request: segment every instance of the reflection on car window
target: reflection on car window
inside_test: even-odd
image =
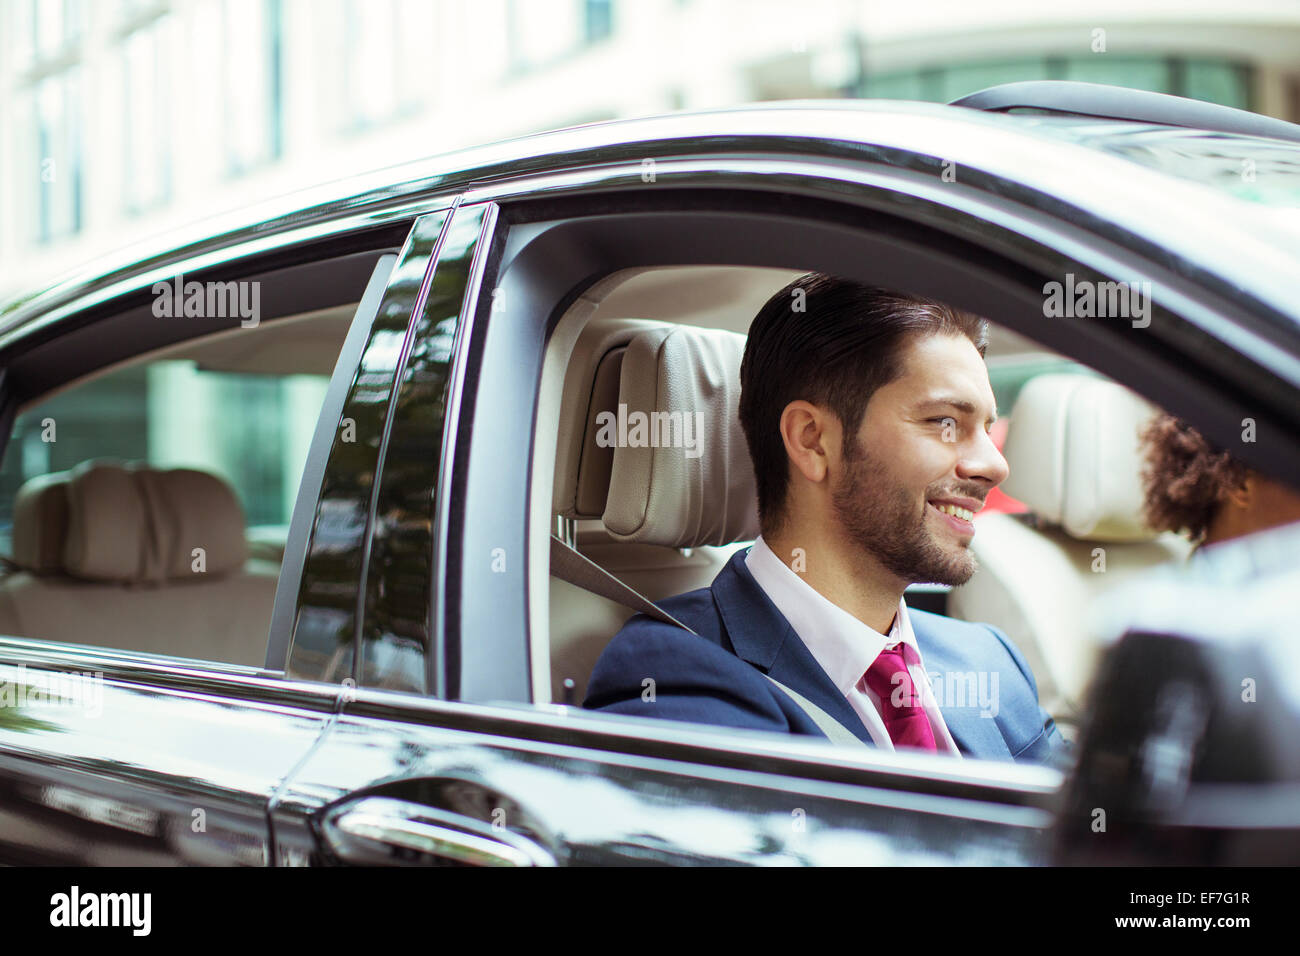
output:
[[[274,323],[195,340],[156,358],[96,375],[36,402],[17,416],[0,468],[0,528],[7,565],[0,582],[0,634],[250,666],[262,666],[289,519],[334,362],[350,319],[351,307],[342,307],[329,315],[281,325]]]
[[[1033,120],[1038,131],[1095,148],[1188,181],[1212,187],[1238,199],[1279,208],[1300,209],[1300,145],[1264,138],[1230,135],[1205,131],[1078,118],[1038,117]]]
[[[328,376],[247,374],[202,369],[190,360],[163,360],[115,371],[48,399],[18,416],[0,470],[0,530],[6,555],[11,547],[14,496],[26,480],[64,470],[93,459],[137,461],[161,468],[195,468],[218,475],[236,490],[250,527],[267,529],[260,534],[265,540],[289,521],[310,439],[328,382]]]

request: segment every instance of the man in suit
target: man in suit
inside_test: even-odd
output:
[[[914,582],[962,585],[975,571],[972,518],[1009,469],[987,432],[997,415],[984,359],[987,321],[941,303],[819,274],[808,274],[781,290],[763,306],[750,328],[741,369],[740,419],[755,470],[761,535],[751,548],[736,552],[710,586],[660,603],[690,631],[641,614],[634,616],[606,647],[591,676],[584,706],[609,712],[817,736],[848,736],[881,749],[913,749],[957,756],[1045,763],[1057,761],[1066,746],[1053,721],[1040,707],[1033,675],[1018,648],[996,628],[909,609],[902,594]]]

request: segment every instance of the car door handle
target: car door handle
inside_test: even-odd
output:
[[[400,799],[371,796],[349,800],[327,811],[322,820],[322,832],[326,843],[338,858],[346,862],[365,865],[434,863],[440,861],[482,866],[556,866],[556,860],[550,852],[535,842],[518,834],[463,815]]]

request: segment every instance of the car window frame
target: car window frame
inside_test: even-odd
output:
[[[0,363],[0,457],[7,451],[13,425],[19,410],[95,371],[75,371],[62,380],[45,383],[40,391],[20,398],[15,392],[10,367],[12,357],[51,344],[57,349],[60,332],[65,328],[76,330],[120,318],[150,301],[152,284],[183,274],[189,279],[222,281],[246,279],[282,269],[307,269],[295,281],[306,278],[312,269],[329,269],[333,263],[353,256],[374,257],[365,291],[369,292],[387,259],[396,256],[391,244],[396,235],[408,235],[415,220],[408,211],[381,224],[339,220],[325,237],[319,229],[310,237],[285,232],[275,243],[252,240],[215,251],[206,251],[180,256],[167,264],[116,282],[109,294],[102,290],[57,307],[55,317],[34,315],[30,332],[8,329]],[[224,681],[234,697],[247,697],[254,687],[269,689],[263,678],[277,678],[295,689],[289,695],[296,698],[312,681],[286,680],[283,667],[241,664],[28,637],[0,636],[0,653],[38,662],[80,660],[95,664],[107,673],[133,680],[146,679],[176,686]],[[347,367],[342,352],[327,387],[327,398],[338,376],[350,377],[354,369]],[[168,346],[203,336],[209,329],[196,329],[196,334],[168,341]],[[276,608],[287,569],[283,564],[277,579]],[[264,322],[298,310],[289,306],[263,318]],[[337,700],[340,688],[326,684],[322,693]],[[450,201],[430,201],[430,211],[450,208]],[[269,652],[276,618],[274,609],[266,637]],[[104,362],[105,369],[130,361],[131,357]],[[367,304],[363,297],[353,318],[353,327]],[[160,347],[153,343],[134,355],[145,356]],[[161,680],[169,669],[175,673],[176,681]],[[300,478],[298,499],[305,488]],[[313,700],[320,694],[308,692]]]
[[[298,595],[306,562],[312,528],[333,437],[336,433],[351,380],[359,363],[373,323],[399,257],[397,253],[384,253],[380,258],[362,296],[329,382],[309,449],[290,521],[271,617],[264,670],[282,673],[286,670]]]
[[[443,449],[455,418],[451,384],[463,371],[461,344],[471,327],[464,319],[465,285],[479,275],[483,236],[490,234],[492,209],[463,206],[455,199],[448,207],[429,210],[416,219],[379,306],[385,325],[364,338],[353,373],[340,387],[339,414],[354,407],[366,421],[358,426],[358,448],[371,448],[361,473],[341,450],[338,418],[329,430],[322,424],[316,439],[329,485],[330,512],[354,515],[353,533],[342,546],[337,533],[322,542],[317,568],[311,567],[315,535],[326,517],[325,482],[299,527],[310,528],[304,545],[308,553],[299,587],[277,623],[293,632],[280,631],[287,676],[301,680],[314,665],[305,655],[332,654],[324,666],[337,672],[314,674],[314,679],[344,683],[349,694],[358,686],[372,686],[371,659],[382,645],[408,651],[413,642],[421,645],[419,663],[390,674],[422,686],[403,688],[418,694],[441,679],[440,655],[430,652],[439,600],[434,584],[440,551],[436,530],[445,525],[440,508],[445,474],[431,455],[427,464],[421,452],[431,444]],[[432,433],[420,410],[439,374],[447,378],[442,397],[446,409]],[[299,647],[299,631],[307,608],[322,621],[307,634],[307,651]],[[354,561],[355,567],[336,568],[340,546]],[[413,618],[412,589],[424,610]],[[279,647],[268,656],[268,665],[279,662]],[[374,369],[382,367],[383,377],[375,380]],[[337,600],[348,594],[346,610]],[[428,557],[421,574],[420,556]],[[448,346],[447,325],[453,325]]]
[[[1048,215],[1010,200],[1000,203],[981,196],[978,201],[956,189],[943,196],[936,190],[919,190],[904,177],[891,183],[871,182],[856,206],[879,209],[906,206],[910,224],[934,232],[946,226],[949,239],[960,239],[970,246],[972,237],[979,237],[977,248],[986,253],[992,248],[1002,254],[1028,246],[1041,258],[1071,265],[1087,260],[1101,277],[1120,274],[1120,264],[1132,268],[1131,250],[1119,250],[1112,237],[1090,234],[1080,225],[1056,220]],[[520,251],[535,241],[546,227],[570,218],[607,213],[619,207],[618,198],[647,192],[634,182],[640,172],[636,167],[542,174],[467,189],[463,202],[498,202],[503,210],[492,244],[494,256],[486,265],[481,287],[492,292],[471,304],[478,323],[474,340],[466,343],[470,371],[462,383],[484,384],[483,352],[493,297],[501,295],[508,301],[519,301],[518,289],[511,289],[503,279],[515,264]],[[818,179],[822,189],[843,190],[843,165],[808,163],[776,187],[760,160],[745,169],[745,161],[726,160],[724,176],[699,176],[701,160],[683,160],[683,181],[697,187],[703,179],[733,197],[768,198],[777,187],[800,192],[789,184],[797,180],[805,194],[815,194]],[[639,720],[635,737],[653,748],[684,732],[703,746],[706,740],[716,760],[718,746],[730,753],[757,755],[750,742],[734,739],[725,728],[710,728],[704,725],[662,726],[673,722]],[[1198,287],[1192,278],[1177,277],[1163,289],[1167,296],[1155,305],[1166,315],[1177,317],[1170,302],[1194,311],[1212,312],[1224,303]],[[465,489],[474,483],[465,459],[473,432],[472,422],[463,419],[475,411],[470,406],[455,424],[460,439],[444,467],[449,466],[453,487],[444,500],[464,504]],[[1195,394],[1182,391],[1169,354],[1165,352],[1165,376],[1154,391],[1166,398],[1175,396],[1169,406],[1204,417],[1214,411],[1221,420],[1223,408],[1213,408],[1204,395],[1213,389],[1203,388]],[[533,307],[535,312],[546,313],[546,339],[554,330],[554,322],[585,289],[612,271],[588,260],[587,278],[579,285],[565,284],[555,287],[547,305]],[[457,515],[462,525],[447,536],[453,564],[464,552],[477,553],[474,547],[456,539],[483,516],[477,511],[468,517],[463,511]],[[1102,372],[1131,383],[1133,375],[1116,374],[1117,370],[1137,368],[1137,362],[1111,345]],[[601,718],[558,705],[530,703],[531,708],[542,708],[558,724]],[[438,706],[485,708],[522,706],[518,699],[440,700]],[[527,509],[528,523],[534,529],[522,551],[535,560],[537,542],[546,547],[535,510]],[[467,603],[452,591],[453,581],[442,580],[444,607],[451,613]],[[1067,357],[1074,357],[1078,348],[1062,347],[1062,335],[1044,343],[1040,335],[1030,337]],[[854,753],[851,763],[869,773],[873,762],[872,755]],[[970,232],[971,225],[998,230],[1000,243],[989,242],[987,236]],[[531,230],[510,254],[505,251],[516,229]],[[550,464],[529,459],[527,471],[535,483],[540,468],[550,468]],[[834,756],[828,752],[825,758],[809,756],[803,765],[809,772]],[[1162,263],[1140,260],[1141,273],[1164,272]],[[852,211],[855,197],[833,196],[833,204]],[[530,573],[527,594],[534,607],[538,587],[534,574]],[[667,185],[655,189],[665,211],[669,208]],[[590,248],[571,241],[568,251],[581,257]],[[790,268],[791,263],[752,263],[727,259],[724,264],[760,264]],[[659,161],[659,174],[672,173],[672,162]],[[444,614],[440,625],[451,631],[460,627],[458,622],[449,622]],[[1007,324],[1012,330],[1025,332],[1025,323]],[[536,629],[524,626],[525,643]],[[531,662],[531,654],[521,647],[522,659]],[[643,264],[690,264],[685,260],[668,263],[648,262]],[[803,219],[813,222],[816,216],[803,211]],[[953,219],[958,216],[966,220],[956,229]],[[499,399],[500,393],[489,387],[487,394]],[[690,203],[677,206],[677,211],[690,210]],[[1021,260],[1016,267],[1021,270],[1031,267]],[[529,415],[530,446],[534,421]],[[533,695],[536,682],[530,682],[528,694]],[[1096,266],[1099,262],[1110,267],[1105,272]],[[1295,441],[1291,441],[1290,454],[1296,454]],[[535,410],[535,393],[528,406]],[[1210,316],[1222,320],[1221,313]],[[1089,364],[1098,365],[1094,356]]]
[[[403,359],[396,371],[376,467],[376,477],[368,517],[370,527],[363,558],[359,655],[353,666],[357,686],[370,686],[368,662],[385,645],[421,643],[424,691],[444,695],[446,686],[437,626],[443,596],[435,584],[444,577],[440,568],[446,550],[439,531],[449,526],[445,456],[455,437],[465,360],[464,341],[473,334],[473,317],[465,303],[475,301],[488,239],[493,233],[497,208],[492,204],[464,205],[458,202],[449,212],[425,280],[423,295],[410,321]],[[422,399],[429,400],[439,370],[443,374],[441,419],[434,427],[420,424]],[[410,574],[411,562],[402,558],[417,541],[427,560],[427,575]],[[395,626],[406,604],[424,603],[424,616],[418,624]],[[414,512],[406,503],[412,500],[429,501],[429,511]],[[439,347],[447,322],[455,323],[444,353]],[[430,463],[424,441],[437,446],[437,458]],[[408,579],[421,579],[416,587]]]

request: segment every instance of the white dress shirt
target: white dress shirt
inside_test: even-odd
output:
[[[895,750],[881,716],[879,697],[866,686],[865,674],[882,651],[903,642],[916,655],[907,654],[909,673],[929,719],[938,753],[961,756],[941,714],[924,669],[920,649],[915,640],[906,605],[902,597],[888,636],[877,632],[815,590],[772,551],[760,536],[751,548],[745,563],[755,580],[785,618],[864,723],[874,743],[883,750]]]

